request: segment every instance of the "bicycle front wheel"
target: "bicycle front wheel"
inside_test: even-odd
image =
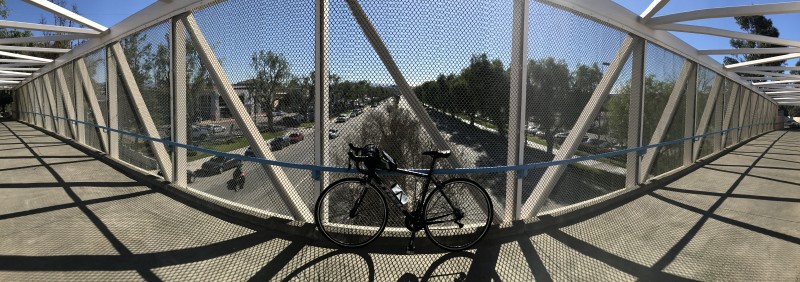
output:
[[[332,242],[343,247],[361,247],[375,240],[382,232],[387,224],[388,210],[386,201],[377,188],[356,178],[346,178],[333,183],[326,188],[317,200],[315,207],[315,221],[322,234]]]
[[[452,251],[458,251],[466,249],[474,245],[484,237],[490,227],[493,216],[493,209],[492,202],[485,190],[476,183],[467,179],[452,179],[433,190],[424,205],[425,224],[424,228],[427,235],[433,243],[444,249]]]

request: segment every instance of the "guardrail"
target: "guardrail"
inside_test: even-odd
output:
[[[716,135],[723,135],[728,132],[761,125],[778,124],[766,122],[754,124],[672,140],[650,145],[593,155],[555,161],[529,163],[521,165],[465,168],[445,169],[437,169],[432,173],[436,175],[471,174],[504,172],[513,171],[519,171],[522,178],[526,175],[528,170],[544,168],[557,165],[569,164],[627,154],[633,152],[641,153],[653,148],[657,148],[700,138]],[[301,164],[246,156],[213,150],[205,148],[161,139],[77,120],[33,112],[22,112],[25,113],[65,120],[74,124],[83,124],[104,130],[147,140],[192,150],[239,160],[283,167],[311,171],[311,178],[317,178],[320,172],[355,173],[360,173],[354,168]],[[427,173],[428,169],[409,169],[413,171]],[[378,172],[385,175],[395,175],[390,172]]]

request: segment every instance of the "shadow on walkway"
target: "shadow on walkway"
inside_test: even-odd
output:
[[[708,280],[732,278],[744,280],[797,280],[800,261],[800,230],[796,215],[800,213],[800,191],[795,170],[800,170],[800,157],[790,157],[797,165],[780,167],[768,162],[772,148],[783,141],[800,139],[799,132],[774,132],[758,138],[771,145],[746,145],[736,150],[749,151],[760,155],[729,154],[661,188],[650,191],[628,202],[604,208],[593,215],[542,230],[528,230],[524,235],[487,239],[468,252],[442,253],[435,249],[423,250],[418,255],[404,255],[402,250],[386,250],[381,245],[352,250],[338,250],[328,243],[283,234],[270,227],[254,225],[223,214],[207,211],[156,187],[145,187],[115,170],[69,146],[33,147],[27,139],[49,142],[55,139],[44,134],[16,134],[30,127],[14,122],[4,122],[0,128],[0,136],[13,136],[28,155],[0,157],[0,161],[17,163],[0,168],[0,176],[31,174],[39,177],[0,184],[0,230],[0,281],[36,279],[51,280],[167,280],[390,281],[478,281],[629,280]]]

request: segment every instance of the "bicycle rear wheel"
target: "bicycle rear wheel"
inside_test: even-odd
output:
[[[485,190],[476,183],[467,179],[453,179],[443,183],[440,187],[435,188],[426,200],[424,207],[425,224],[424,228],[426,233],[433,243],[444,249],[452,251],[458,251],[466,249],[474,245],[484,237],[491,224],[493,216],[493,209],[492,202]]]
[[[344,247],[361,247],[375,240],[382,232],[387,224],[388,210],[386,201],[377,188],[356,178],[346,178],[330,184],[323,192],[317,200],[315,207],[315,220],[316,224],[325,237],[335,244]]]

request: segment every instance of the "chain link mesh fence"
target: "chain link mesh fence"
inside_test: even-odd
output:
[[[314,126],[321,123],[328,146],[321,150],[327,166],[347,166],[347,144],[375,144],[393,156],[402,168],[428,168],[431,160],[420,152],[447,148],[454,152],[450,159],[440,160],[436,168],[470,168],[508,165],[509,145],[509,105],[513,6],[509,1],[445,2],[361,1],[360,7],[346,0],[331,0],[328,9],[328,117],[315,121],[315,13],[313,0],[293,0],[288,2],[232,0],[216,2],[195,10],[192,15],[231,84],[234,93],[226,93],[217,87],[190,36],[176,48],[185,61],[186,100],[175,101],[170,97],[171,27],[169,20],[145,28],[119,41],[136,89],[127,88],[122,70],[117,70],[117,77],[106,77],[107,61],[104,47],[84,56],[91,84],[76,87],[77,63],[62,66],[68,89],[63,89],[53,74],[42,78],[51,80],[55,92],[68,90],[74,104],[83,102],[83,120],[94,124],[97,120],[88,99],[77,99],[92,89],[104,120],[117,119],[119,130],[147,136],[144,123],[152,122],[160,138],[169,140],[174,130],[186,130],[189,145],[225,153],[254,156],[246,131],[240,126],[226,97],[245,107],[244,118],[254,123],[258,131],[252,134],[266,142],[270,159],[297,164],[315,164]],[[677,89],[678,101],[674,109],[666,109],[686,59],[652,43],[645,43],[644,73],[640,140],[628,140],[630,113],[634,56],[614,58],[628,34],[591,17],[545,1],[531,1],[528,12],[526,94],[524,163],[548,162],[565,152],[564,143],[582,119],[588,119],[588,129],[571,158],[619,151],[637,143],[662,142],[686,137],[686,132],[707,133],[743,125],[761,122],[763,118],[752,114],[758,99],[750,92],[734,91],[739,85],[725,78],[718,94],[711,93],[717,73],[698,65],[695,84]],[[287,217],[293,216],[281,191],[296,190],[303,207],[312,210],[320,189],[308,170],[270,166],[228,158],[212,153],[188,150],[188,177],[191,188],[223,199]],[[624,188],[629,165],[625,154],[566,165],[562,175],[545,174],[546,168],[529,170],[522,180],[522,202],[529,200],[534,191],[550,184],[553,189],[540,212],[546,212],[592,199]],[[119,159],[155,173],[159,168],[149,141],[125,134],[120,135]],[[488,190],[498,214],[503,214],[512,197],[505,172],[467,175]],[[650,176],[659,175],[685,165],[683,143],[656,148]],[[620,61],[619,77],[612,84],[595,117],[587,117],[590,98],[615,61]],[[723,141],[718,134],[693,143],[701,158],[737,141],[739,131],[731,131]],[[415,204],[420,202],[423,179],[394,175],[385,177],[390,184],[399,183]],[[172,105],[186,105],[186,129],[172,129]],[[101,150],[100,132],[90,125],[77,125],[85,131],[85,144]],[[117,80],[118,105],[108,105],[107,79]],[[141,120],[131,95],[140,95],[152,120]],[[67,117],[62,96],[56,94],[54,116]],[[403,227],[402,217],[395,212],[389,227]],[[667,124],[660,120],[665,110],[675,111]],[[343,173],[329,173],[330,181],[354,175]],[[37,98],[38,107],[45,110],[51,102]],[[69,132],[66,121],[57,121],[56,127]],[[118,107],[117,116],[109,116],[109,107]],[[697,88],[695,97],[687,95],[690,88]],[[364,35],[372,27],[378,35]],[[753,136],[756,127],[744,132]],[[656,132],[664,138],[652,140]],[[731,114],[725,110],[734,102]]]
[[[561,146],[581,116],[601,79],[608,69],[627,34],[585,16],[544,2],[533,1],[529,9],[528,50],[527,98],[525,163],[551,161],[554,156],[560,154]],[[529,198],[534,189],[543,189],[537,186],[546,181],[558,181],[541,211],[545,211],[580,202],[624,187],[626,169],[625,156],[599,159],[570,164],[559,179],[549,179],[549,175],[543,177],[544,169],[530,170],[523,181],[523,201]],[[625,63],[618,80],[605,100],[601,101],[602,107],[598,116],[593,119],[574,156],[584,156],[607,152],[621,148],[627,143],[627,112],[623,112],[628,99],[624,90],[630,79],[631,67],[630,58],[619,58]],[[541,38],[560,38],[560,40],[541,40]]]
[[[106,48],[101,48],[88,54],[84,58],[84,60],[91,85],[87,85],[84,87],[91,87],[93,90],[99,106],[100,113],[107,127],[109,119],[108,113],[109,103],[106,86],[107,82],[107,75],[106,52]],[[100,130],[98,134],[108,135],[108,131]]]
[[[713,90],[720,91],[714,87],[720,77],[712,71],[702,66],[699,66],[697,76],[696,100],[695,105],[695,134],[699,133],[700,128],[705,128],[705,133],[713,132],[715,128],[715,124],[716,117],[715,112],[719,108],[715,106],[720,95],[717,93],[712,93]],[[698,158],[703,157],[713,152],[713,138],[710,137],[702,138],[702,142],[695,142],[695,146],[694,150],[699,150]]]
[[[87,124],[81,124],[85,132],[85,143],[90,146],[98,150],[102,150],[101,141],[99,134],[102,134],[101,129],[94,126],[98,123],[91,105],[91,100],[92,98],[96,99],[96,94],[89,94],[94,90],[93,85],[86,85],[84,84],[82,72],[77,63],[73,65],[76,67],[75,74],[77,86],[77,95],[83,95],[83,115]],[[87,73],[86,75],[91,77],[91,75]],[[95,95],[94,97],[90,97],[90,95]]]

